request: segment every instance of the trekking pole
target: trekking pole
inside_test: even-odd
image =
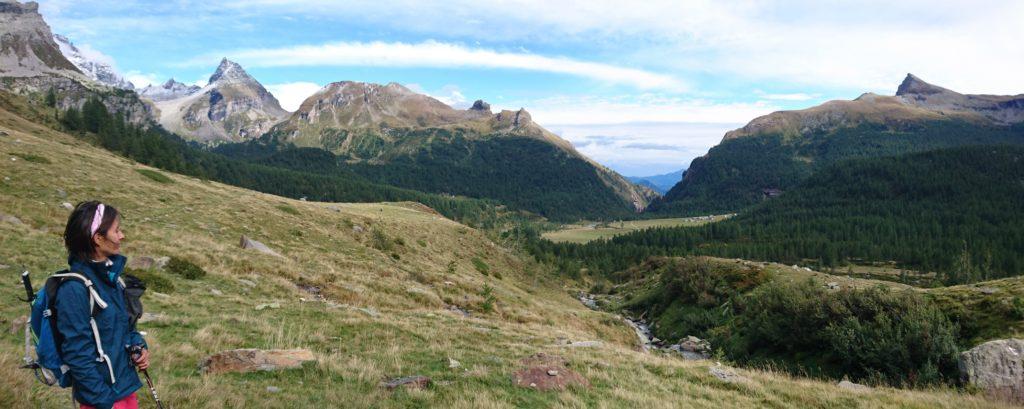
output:
[[[155,388],[151,378],[146,369],[140,370],[143,374],[152,396],[155,402],[158,409],[163,409],[162,404],[158,396]],[[134,345],[129,347],[128,346],[130,354],[133,358],[133,362],[135,357],[141,355],[142,348],[138,345]]]
[[[22,283],[27,295],[27,299],[23,300],[31,304],[34,301],[35,297],[29,275],[29,271],[25,270],[21,276]]]

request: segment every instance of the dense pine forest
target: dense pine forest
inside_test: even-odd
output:
[[[708,154],[693,161],[684,180],[675,186],[662,198],[651,204],[648,211],[654,216],[716,214],[733,212],[760,202],[768,195],[793,189],[815,172],[843,160],[897,155],[960,146],[990,144],[1024,144],[1024,126],[1018,125],[1006,127],[973,123],[962,120],[925,121],[891,124],[864,123],[858,126],[812,132],[796,137],[773,134],[742,137],[724,141],[710,150]]]
[[[781,196],[749,209],[731,220],[695,227],[652,229],[580,245],[534,241],[531,245],[538,258],[560,263],[564,270],[575,275],[581,267],[604,276],[622,270],[653,255],[705,255],[817,265],[822,268],[880,261],[919,271],[936,271],[944,284],[965,283],[1020,274],[1024,267],[1024,160],[1024,148],[1016,146],[970,146],[890,157],[850,160],[823,169]]]
[[[320,174],[348,177],[356,174],[372,182],[425,192],[493,199],[514,208],[528,211],[555,221],[573,221],[581,219],[613,220],[633,216],[632,205],[614,194],[604,183],[591,165],[549,143],[526,137],[499,136],[476,138],[465,135],[463,130],[426,129],[422,130],[391,130],[392,136],[408,143],[399,153],[380,160],[359,160],[343,155],[338,156],[321,149],[292,147],[271,135],[247,143],[222,145],[215,150],[228,156],[256,163]],[[361,137],[356,140],[365,141],[373,138]],[[365,152],[372,156],[376,152]]]

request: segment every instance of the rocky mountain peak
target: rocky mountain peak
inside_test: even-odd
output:
[[[0,13],[21,14],[38,14],[38,3],[33,1],[23,3],[13,0],[0,0]]]
[[[897,89],[896,96],[915,95],[925,95],[936,94],[946,92],[953,92],[947,89],[930,84],[922,80],[918,77],[912,74],[908,73],[904,80]]]
[[[161,85],[149,85],[138,91],[139,94],[154,101],[163,101],[170,100],[194,94],[202,89],[195,85],[188,85],[177,81],[172,78]]]
[[[242,81],[255,81],[240,65],[225,58],[223,58],[215,72],[211,76],[208,81],[210,84],[220,81],[231,81],[235,82]]]
[[[475,111],[491,112],[491,108],[490,104],[482,100],[476,100],[471,107],[470,110]]]

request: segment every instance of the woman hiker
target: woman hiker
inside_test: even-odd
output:
[[[120,215],[116,209],[96,201],[78,203],[69,218],[64,235],[65,246],[68,252],[69,271],[84,275],[92,284],[92,288],[108,307],[96,310],[94,317],[100,340],[95,340],[92,326],[89,290],[81,281],[69,280],[60,285],[53,303],[57,313],[56,324],[62,339],[59,343],[62,358],[72,379],[73,397],[81,404],[81,408],[120,409],[138,409],[138,400],[135,391],[143,385],[132,363],[140,370],[147,369],[149,353],[145,341],[131,323],[125,299],[123,284],[119,277],[125,266],[126,258],[120,254],[120,245],[125,236],[120,229]],[[142,346],[142,352],[133,358],[127,349],[132,346]]]

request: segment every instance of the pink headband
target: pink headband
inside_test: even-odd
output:
[[[95,235],[97,232],[102,222],[104,213],[105,207],[101,202],[97,207],[92,221],[90,231],[91,229],[91,235]]]

